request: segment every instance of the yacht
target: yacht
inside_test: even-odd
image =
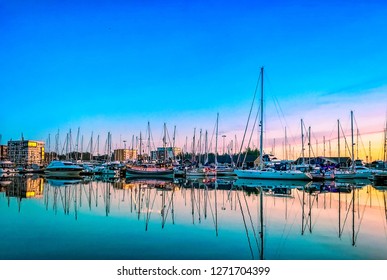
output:
[[[48,176],[55,177],[78,177],[83,170],[83,167],[68,161],[55,161],[57,160],[53,161],[47,166],[45,170],[45,174]]]

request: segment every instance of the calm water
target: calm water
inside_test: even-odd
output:
[[[320,184],[295,183],[231,180],[167,181],[153,180],[131,181],[123,179],[114,181],[91,179],[65,181],[35,177],[17,177],[1,178],[0,207],[1,236],[0,241],[0,259],[68,259],[81,260],[136,259],[140,260],[157,259],[175,260],[250,259],[285,260],[329,260],[346,259],[350,260],[387,259],[387,233],[386,190],[373,187],[369,181]]]

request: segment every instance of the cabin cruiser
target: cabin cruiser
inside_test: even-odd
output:
[[[45,170],[45,174],[48,176],[55,177],[78,177],[83,170],[83,167],[68,161],[55,161],[57,160],[53,161],[47,166]]]

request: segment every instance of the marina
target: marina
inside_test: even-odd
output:
[[[387,187],[374,185],[370,180],[335,180],[323,182],[289,180],[267,180],[239,179],[234,177],[178,178],[142,178],[109,177],[98,175],[75,178],[50,178],[43,174],[25,175],[16,175],[0,178],[0,207],[2,226],[0,260],[118,260],[122,259],[131,260],[252,260],[256,259],[275,260],[385,260],[387,253]]]
[[[126,278],[166,279],[174,275],[183,280],[221,276],[222,280],[257,277],[270,278],[359,278],[384,275],[387,256],[387,22],[387,1],[346,1],[101,1],[6,1],[1,2],[0,87],[0,245],[1,277],[5,279],[89,279],[100,280]]]

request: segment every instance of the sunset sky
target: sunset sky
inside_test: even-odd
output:
[[[100,135],[102,149],[108,132],[112,133],[114,147],[122,147],[124,139],[129,143],[133,136],[145,135],[149,120],[156,147],[161,144],[163,124],[166,123],[171,136],[176,125],[177,146],[184,146],[186,139],[191,143],[195,127],[197,140],[201,129],[211,135],[219,112],[219,135],[225,135],[226,144],[236,138],[241,142],[261,67],[265,69],[264,113],[265,152],[272,150],[275,142],[276,154],[282,157],[282,145],[286,126],[289,144],[298,150],[301,139],[300,123],[302,118],[306,128],[311,127],[313,144],[319,143],[319,154],[322,154],[323,137],[331,142],[332,150],[337,149],[337,122],[338,118],[348,138],[350,133],[350,113],[352,109],[360,136],[359,150],[366,155],[371,145],[373,160],[382,156],[383,131],[387,117],[387,3],[383,1],[364,0],[346,1],[139,1],[34,1],[0,0],[0,94],[1,98],[0,131],[2,144],[11,139],[20,139],[22,133],[26,139],[46,141],[50,134],[52,142],[59,129],[62,141],[71,128],[74,140],[79,127],[85,147],[92,135]],[[257,131],[252,140],[257,145]]]

